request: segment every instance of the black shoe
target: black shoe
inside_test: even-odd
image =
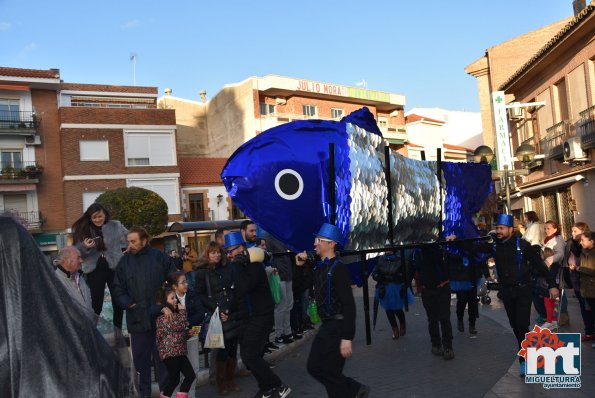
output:
[[[258,393],[252,398],[275,398],[279,396],[274,394],[277,392],[276,391],[275,389],[270,389],[272,390],[265,391],[259,390]]]
[[[455,355],[454,356],[454,352],[452,348],[445,348],[444,350],[443,357],[445,360],[449,360],[454,359]]]
[[[291,335],[284,335],[283,334],[282,339],[283,344],[290,344],[294,342],[294,341]]]
[[[272,342],[268,342],[266,346],[264,346],[268,349],[272,351],[277,350],[280,348]]]
[[[443,346],[432,346],[431,353],[437,356],[442,356],[444,355],[444,351],[442,347]]]
[[[460,319],[459,321],[458,319],[457,327],[459,332],[464,332],[464,324],[462,319]]]
[[[315,329],[314,325],[313,324],[308,322],[304,324],[304,330],[311,330]]]
[[[291,392],[292,391],[290,387],[286,385],[281,385],[281,386],[275,389],[277,394],[276,397],[280,398],[284,398],[288,396]]]
[[[469,326],[469,330],[470,334],[477,334],[477,330],[474,323],[470,323]]]
[[[269,367],[270,369],[274,369],[275,368],[275,364],[271,362],[265,361]]]
[[[294,340],[298,340],[303,338],[303,334],[299,333],[295,333],[294,332],[293,337]]]
[[[366,385],[362,384],[361,384],[359,389],[356,395],[356,398],[367,398],[370,392],[370,387]]]

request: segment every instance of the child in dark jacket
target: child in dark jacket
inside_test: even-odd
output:
[[[196,377],[192,366],[187,356],[187,348],[186,341],[187,337],[188,321],[185,306],[179,303],[174,290],[167,283],[161,290],[159,296],[160,304],[170,309],[172,313],[172,316],[161,315],[157,318],[156,325],[157,330],[156,335],[158,352],[168,371],[168,382],[159,398],[165,398],[170,397],[180,381],[180,372],[184,374],[184,379],[176,396],[178,398],[187,398],[189,390]]]

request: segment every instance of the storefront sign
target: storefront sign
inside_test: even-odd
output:
[[[296,90],[320,94],[333,95],[367,100],[390,103],[390,93],[364,89],[360,89],[346,86],[303,80],[298,80]]]

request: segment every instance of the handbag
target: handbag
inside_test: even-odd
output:
[[[217,307],[214,312],[209,323],[208,331],[205,340],[204,348],[225,348],[223,332],[222,323],[219,314],[219,307]]]
[[[272,273],[270,277],[269,282],[271,292],[273,299],[273,300],[276,305],[280,303],[282,298],[280,280],[280,276],[276,273]]]

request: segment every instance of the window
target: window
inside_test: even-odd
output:
[[[16,151],[4,150],[0,152],[0,168],[4,169],[7,168],[12,168],[21,169],[23,166],[22,155],[21,151]]]
[[[174,152],[175,148],[174,133],[135,133],[125,132],[125,150],[127,166],[160,166],[175,165],[175,157]]]
[[[160,195],[164,199],[168,206],[168,214],[180,214],[178,194],[178,184],[176,179],[161,179],[157,180],[128,180],[128,187],[141,187],[152,191]]]
[[[18,123],[20,120],[20,101],[17,99],[0,99],[0,123],[4,124],[7,123]]]
[[[85,212],[91,204],[93,204],[96,200],[103,192],[84,192],[82,196],[83,207],[82,212]]]
[[[106,140],[96,141],[87,140],[79,142],[80,146],[80,161],[109,161],[109,150],[108,141]]]
[[[244,214],[240,209],[238,206],[233,203],[232,204],[231,215],[231,219],[233,220],[246,218]]]
[[[555,107],[556,123],[564,120],[568,120],[569,116],[568,107],[567,95],[566,90],[566,83],[563,78],[554,85],[554,95]]]
[[[205,201],[203,193],[193,193],[188,195],[188,211],[189,221],[206,221],[205,212]]]
[[[316,115],[316,106],[312,105],[303,105],[303,115],[307,116],[308,117],[315,117]]]
[[[271,104],[260,103],[260,112],[261,116],[275,115],[275,106]]]
[[[343,117],[344,113],[343,109],[335,108],[331,108],[331,117],[334,119],[340,119]]]
[[[388,118],[386,117],[378,116],[378,123],[379,127],[383,128],[387,128],[388,126]]]

